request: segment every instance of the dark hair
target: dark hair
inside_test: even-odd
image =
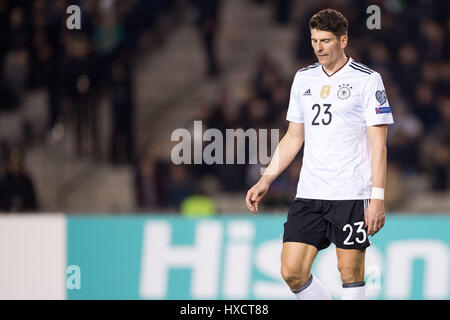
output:
[[[348,21],[339,11],[332,9],[325,9],[320,11],[313,15],[309,22],[310,29],[315,29],[332,32],[337,38],[347,34],[348,28]]]

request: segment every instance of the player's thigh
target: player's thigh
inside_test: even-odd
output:
[[[341,278],[343,278],[343,280],[362,281],[364,280],[364,275],[365,255],[366,249],[346,249],[336,248],[336,252],[338,263],[338,269],[341,274]]]
[[[308,276],[315,258],[317,256],[318,250],[315,246],[304,243],[298,242],[284,242],[283,244],[281,256],[281,270],[283,277],[292,274],[305,274]]]

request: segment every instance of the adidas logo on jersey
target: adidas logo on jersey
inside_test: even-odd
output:
[[[311,94],[311,93],[310,89],[309,89],[305,91],[303,95],[306,96],[310,96]]]

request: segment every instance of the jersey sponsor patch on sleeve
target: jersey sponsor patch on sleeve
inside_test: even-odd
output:
[[[391,112],[391,108],[389,107],[377,107],[376,109],[375,107],[376,114],[392,113]]]

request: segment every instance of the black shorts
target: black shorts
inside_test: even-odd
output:
[[[332,241],[337,248],[348,249],[364,249],[370,245],[364,220],[364,214],[369,200],[321,200],[296,198],[289,209],[286,223],[284,225],[284,229],[283,242],[301,242],[315,246],[319,250],[327,248]]]

